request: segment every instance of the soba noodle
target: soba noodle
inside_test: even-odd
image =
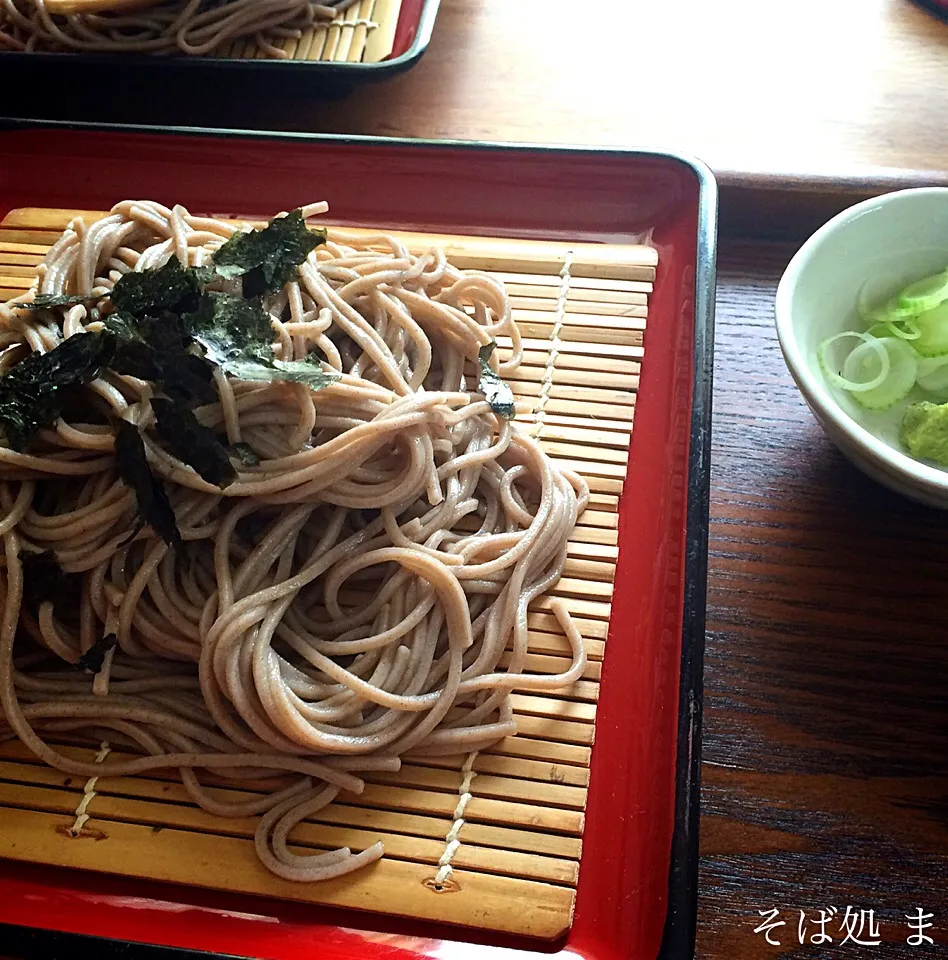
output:
[[[80,777],[136,775],[177,767],[189,796],[206,811],[226,816],[261,815],[255,847],[267,868],[291,880],[318,880],[346,873],[381,856],[381,846],[300,856],[287,845],[292,828],[330,803],[340,790],[360,792],[362,771],[397,771],[401,755],[458,755],[482,749],[517,731],[509,692],[558,688],[576,680],[586,667],[582,641],[560,599],[551,604],[573,650],[570,667],[556,676],[525,673],[528,605],[557,584],[565,564],[567,540],[589,496],[583,479],[551,462],[536,440],[497,413],[479,391],[478,351],[499,338],[508,338],[512,351],[496,371],[510,374],[521,361],[521,343],[502,284],[487,274],[458,271],[438,249],[417,257],[395,236],[377,235],[353,247],[331,239],[309,254],[292,283],[265,298],[277,360],[301,360],[316,351],[338,379],[314,393],[301,383],[240,382],[215,371],[219,401],[197,408],[198,419],[233,444],[248,444],[261,458],[222,491],[165,450],[153,431],[152,384],[107,370],[86,389],[111,418],[86,423],[80,414],[42,430],[26,453],[0,445],[0,607],[0,698],[7,731],[55,769]],[[38,289],[0,307],[0,373],[70,337],[101,330],[102,320],[89,301],[48,311],[17,310],[37,294],[73,294],[103,300],[121,276],[177,259],[200,267],[238,227],[151,202],[126,201],[93,224],[74,219],[40,265]],[[115,422],[121,418],[141,428],[150,467],[165,482],[182,540],[173,548],[140,521],[133,492],[120,479],[114,451]],[[24,598],[23,556],[52,550],[64,572],[81,576],[77,615],[71,620],[49,600],[32,605]],[[94,677],[72,666],[107,633],[118,637]],[[78,737],[84,742],[107,741],[112,752],[94,764],[55,744]],[[251,799],[229,800],[206,788],[208,772],[215,781],[256,791]],[[308,217],[327,208],[317,203],[302,211]],[[238,292],[241,280],[218,281]]]
[[[138,10],[79,14],[64,16],[51,14],[42,0],[0,0],[0,49],[104,52],[175,53],[205,56],[239,37],[253,37],[259,49],[267,56],[282,59],[288,55],[279,44],[289,38],[301,38],[303,30],[319,21],[328,21],[354,4],[357,0],[187,0],[155,0],[154,4]]]

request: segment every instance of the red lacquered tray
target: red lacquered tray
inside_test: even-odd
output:
[[[307,957],[375,960],[581,958],[592,960],[680,960],[693,954],[697,860],[698,786],[706,550],[716,195],[712,177],[700,164],[661,153],[322,137],[215,136],[195,131],[145,132],[35,125],[0,130],[0,216],[22,205],[100,209],[127,195],[183,203],[195,210],[258,213],[291,208],[316,193],[331,197],[334,216],[348,222],[488,235],[613,241],[645,235],[658,247],[660,267],[654,287],[629,460],[628,490],[619,511],[619,557],[610,631],[603,671],[574,922],[567,936],[554,945],[369,914],[0,861],[0,954],[12,957],[172,957],[200,952],[288,960]]]

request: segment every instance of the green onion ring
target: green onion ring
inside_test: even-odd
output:
[[[907,317],[895,320],[885,321],[884,324],[893,336],[906,340],[912,340],[919,339],[921,335],[921,330],[915,322],[913,317]],[[907,331],[898,326],[900,323],[911,330]]]
[[[891,365],[888,352],[878,339],[862,332],[856,331],[843,331],[824,340],[819,346],[819,361],[825,375],[830,382],[839,387],[850,392],[859,392],[871,390],[882,384],[889,375]],[[828,359],[828,349],[833,343],[850,336],[855,337],[872,346],[879,353],[881,368],[879,374],[871,380],[864,383],[860,383],[847,379],[834,369]]]

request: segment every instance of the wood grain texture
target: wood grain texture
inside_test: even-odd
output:
[[[698,955],[703,960],[759,960],[764,957],[873,956],[873,948],[841,945],[836,923],[833,946],[798,945],[799,909],[812,913],[831,906],[875,909],[884,943],[876,950],[886,958],[942,956],[948,947],[948,642],[945,599],[948,574],[948,514],[911,504],[862,477],[830,444],[803,403],[784,366],[773,329],[773,294],[792,247],[729,243],[722,249],[718,292],[707,640]],[[936,947],[909,947],[906,915],[918,905],[935,914]],[[774,932],[782,947],[770,947],[754,929],[769,908],[779,908],[787,925]]]
[[[922,171],[930,177],[944,177],[948,165],[948,26],[905,0],[798,0],[790,6],[747,0],[652,2],[648,0],[601,0],[591,5],[571,0],[442,0],[432,42],[422,60],[404,75],[362,88],[343,100],[320,100],[318,90],[294,91],[293,86],[227,99],[228,77],[199,97],[148,96],[128,83],[117,84],[93,101],[80,86],[32,102],[30,114],[139,123],[150,122],[403,136],[645,146],[683,151],[703,158],[728,184],[759,176],[758,187],[793,184],[801,177],[878,178],[894,171]]]

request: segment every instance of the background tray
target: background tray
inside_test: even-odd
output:
[[[0,117],[27,118],[41,114],[45,98],[56,97],[64,85],[74,85],[80,76],[90,118],[102,103],[107,103],[116,82],[116,70],[120,70],[123,96],[133,92],[147,104],[160,89],[162,100],[199,96],[211,103],[252,91],[257,94],[342,96],[368,81],[385,79],[412,67],[427,49],[441,0],[401,0],[392,42],[392,54],[376,62],[342,62],[302,59],[249,59],[239,55],[246,44],[239,40],[217,55],[203,57],[76,53],[23,53],[0,50],[0,83],[4,89]],[[333,34],[333,45],[340,39]]]
[[[313,168],[345,170],[335,184],[321,176],[320,188],[344,221],[415,229],[576,240],[619,240],[648,235],[658,249],[661,267],[651,302],[646,348],[649,360],[640,385],[628,470],[635,493],[620,506],[617,588],[600,700],[575,921],[559,949],[595,957],[684,957],[693,944],[697,809],[697,774],[707,510],[707,434],[710,388],[710,317],[713,276],[714,186],[703,169],[674,157],[643,153],[440,145],[318,138],[230,140],[226,176],[207,179],[207,164],[220,161],[220,139],[59,130],[0,133],[0,212],[29,205],[103,207],[122,194],[174,199],[200,210],[233,210],[239,197],[254,197],[249,214],[289,207],[312,194]],[[34,927],[0,929],[5,952],[48,956],[55,943],[40,928],[251,956],[290,957],[318,945],[322,957],[460,956],[464,942],[488,943],[520,951],[541,949],[534,940],[475,936],[468,931],[345,911],[302,908],[265,899],[206,893],[185,887],[117,881],[95,874],[0,863],[0,920]],[[89,954],[106,957],[110,946],[97,942]]]

